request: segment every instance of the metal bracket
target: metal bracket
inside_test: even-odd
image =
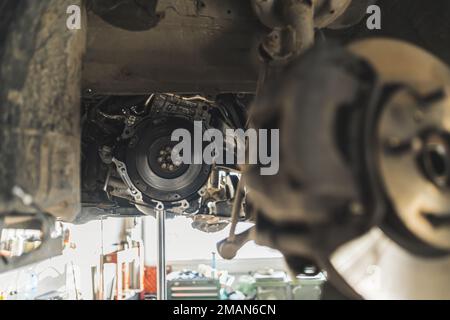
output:
[[[116,166],[118,172],[121,178],[128,188],[128,191],[136,203],[140,204],[144,204],[143,199],[142,193],[135,187],[130,178],[127,171],[126,165],[122,162],[118,160],[115,158],[113,158],[112,161]]]

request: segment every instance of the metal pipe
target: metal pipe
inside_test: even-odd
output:
[[[165,243],[165,214],[166,214],[165,210],[156,210],[157,226],[157,300],[167,300],[166,272],[166,266]]]

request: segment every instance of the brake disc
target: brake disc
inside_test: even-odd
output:
[[[382,39],[364,41],[351,45],[350,51],[367,60],[377,72],[380,84],[390,88],[380,105],[374,140],[374,148],[378,173],[390,208],[383,223],[365,235],[342,246],[333,254],[332,263],[344,279],[360,294],[366,298],[414,299],[450,298],[450,258],[448,254],[450,247],[450,155],[449,151],[450,99],[450,72],[447,66],[425,51],[400,41]]]
[[[274,84],[269,84],[252,111],[252,124],[257,128],[280,128],[280,173],[270,177],[261,176],[250,165],[245,172],[248,200],[253,204],[257,230],[257,242],[281,250],[293,272],[301,272],[304,265],[313,261],[328,272],[329,280],[344,294],[350,297],[379,298],[450,298],[450,270],[449,266],[450,238],[449,212],[450,172],[449,132],[450,118],[450,70],[436,58],[415,46],[397,40],[373,39],[353,44],[346,50],[331,46],[317,46],[291,64]]]

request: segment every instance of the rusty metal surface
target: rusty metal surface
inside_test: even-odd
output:
[[[356,40],[375,37],[387,37],[407,41],[416,45],[430,52],[448,64],[450,64],[450,52],[449,48],[450,36],[450,1],[446,0],[435,0],[431,1],[421,0],[377,0],[377,5],[380,6],[382,14],[382,26],[381,30],[368,30],[365,18],[360,23],[350,28],[339,30],[325,30],[325,34],[328,39],[333,39],[345,43],[349,43]],[[356,1],[369,1],[367,0],[353,0]]]
[[[157,11],[162,17],[157,26],[147,31],[135,32],[113,27],[91,12],[88,15],[88,40],[83,72],[83,87],[92,89],[95,93],[108,94],[143,94],[151,92],[204,92],[208,93],[227,92],[254,92],[256,87],[258,68],[256,49],[259,43],[260,36],[266,32],[253,12],[250,1],[234,0],[229,1],[215,0],[194,1],[180,0],[161,0],[158,4]]]
[[[296,12],[294,7],[301,5],[306,5],[314,10],[314,21],[313,26],[317,28],[324,28],[331,24],[343,14],[349,6],[352,0],[309,0],[301,1],[293,0],[295,1],[287,0],[251,0],[255,12],[260,18],[262,23],[270,28],[273,28],[283,26],[286,14],[286,9],[291,10],[292,14]]]
[[[81,1],[59,0],[49,1],[20,1],[5,43],[4,55],[1,61],[0,92],[0,215],[12,211],[29,212],[34,210],[26,207],[11,195],[11,191],[14,186],[19,186],[32,195],[35,201],[43,210],[70,221],[79,210],[80,194],[79,170],[80,147],[79,101],[81,70],[81,56],[84,50],[84,31],[69,31],[66,27],[66,8],[72,4],[81,4]]]

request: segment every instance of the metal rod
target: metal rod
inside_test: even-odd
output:
[[[156,210],[157,226],[157,300],[167,300],[166,270],[165,242],[165,210]]]
[[[235,238],[236,227],[239,220],[242,204],[245,194],[242,183],[242,179],[240,179],[236,191],[231,214],[231,224],[229,234],[228,241],[233,242]]]

